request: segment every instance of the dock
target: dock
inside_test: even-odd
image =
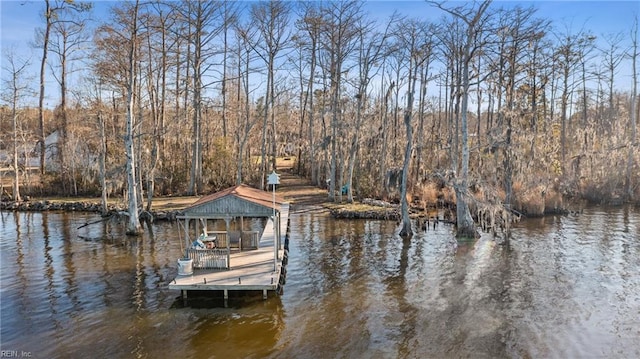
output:
[[[216,232],[223,243],[221,251],[226,251],[226,259],[220,256],[215,259],[222,258],[221,264],[203,268],[196,265],[205,261],[195,261],[193,270],[191,274],[179,275],[168,285],[170,290],[180,290],[183,299],[187,300],[189,291],[222,291],[226,307],[230,291],[261,291],[263,299],[267,299],[269,292],[281,293],[286,279],[286,265],[288,261],[289,209],[289,203],[279,202],[277,207],[264,205],[264,200],[261,204],[278,214],[268,217],[257,243],[250,246],[243,244],[244,236],[239,239],[238,248],[231,248],[232,237],[224,233]],[[211,214],[211,209],[207,209],[206,215],[202,211],[194,210],[191,216],[188,209],[183,219],[221,218],[216,214]],[[223,201],[228,212],[230,200],[226,197]],[[255,197],[263,195],[257,192],[251,194],[255,205]],[[230,196],[213,196],[213,203],[221,198]],[[201,250],[202,253],[212,252],[215,250]],[[199,232],[198,224],[196,220],[196,232]],[[241,189],[240,193],[244,194],[247,189]],[[202,232],[209,234],[205,227]],[[189,228],[188,221],[184,228]],[[254,207],[253,212],[254,218],[256,211]],[[186,242],[190,242],[192,238],[188,238]],[[191,253],[198,252],[191,249]]]

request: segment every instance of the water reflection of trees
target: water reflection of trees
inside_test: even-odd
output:
[[[65,293],[71,303],[72,312],[72,316],[82,309],[82,308],[78,292],[76,265],[74,259],[73,239],[71,229],[71,223],[69,223],[68,215],[62,214],[62,220],[63,222],[60,228],[62,232],[62,245],[63,267],[65,272],[63,275],[64,281],[66,285]]]
[[[10,302],[15,303],[11,307],[17,308],[14,315],[9,316],[9,321],[3,314],[3,328],[19,327],[18,323],[30,323],[28,316],[32,308],[32,304],[30,300],[29,291],[30,287],[28,278],[30,275],[31,268],[25,255],[25,243],[21,220],[23,214],[15,211],[13,215],[16,231],[16,244],[15,249],[16,257],[16,274],[17,284],[12,286],[3,281],[3,289],[12,289],[14,294],[8,291],[2,294],[3,304],[3,308],[5,303]],[[3,330],[3,336],[6,340],[11,339],[6,335]],[[9,271],[4,271],[3,276]],[[13,321],[16,325],[12,325]],[[9,336],[14,336],[15,334]]]
[[[48,213],[44,213],[40,216],[41,218],[44,258],[44,275],[47,281],[45,289],[48,295],[47,303],[49,304],[50,311],[52,314],[51,322],[56,332],[62,328],[62,324],[57,315],[59,305],[58,302],[59,294],[56,287],[55,278],[56,271],[52,253],[53,250],[49,228]]]
[[[398,260],[398,266],[396,271],[389,273],[391,274],[382,280],[386,284],[388,296],[394,299],[397,304],[396,309],[402,317],[399,328],[394,328],[398,331],[397,338],[398,345],[397,352],[398,357],[408,357],[412,350],[418,339],[416,335],[416,323],[418,310],[407,297],[409,290],[407,280],[407,271],[410,262],[409,253],[413,242],[411,238],[394,237],[392,241],[396,246],[400,241],[401,245],[400,254]],[[392,324],[391,328],[395,327]]]

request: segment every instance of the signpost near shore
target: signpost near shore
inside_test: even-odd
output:
[[[280,184],[280,178],[278,174],[274,171],[267,177],[267,184],[272,186],[273,200],[273,227],[275,237],[274,238],[274,272],[277,268],[278,256],[278,252],[280,245],[280,239],[278,227],[276,223],[275,197],[275,186]]]

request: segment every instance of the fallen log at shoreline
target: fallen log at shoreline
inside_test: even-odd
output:
[[[398,221],[401,217],[399,210],[395,209],[379,210],[359,210],[337,209],[331,209],[330,212],[333,217],[337,219],[362,219],[385,220],[391,220]]]
[[[94,224],[100,223],[106,221],[110,219],[109,217],[104,217],[96,221],[88,222],[87,222],[82,225],[76,228],[79,229],[80,229],[88,226]]]

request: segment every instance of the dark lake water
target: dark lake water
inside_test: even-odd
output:
[[[441,225],[402,241],[395,222],[335,220],[320,214],[294,214],[291,219],[290,256],[285,292],[281,297],[230,300],[230,307],[182,306],[177,293],[166,288],[177,273],[176,259],[181,255],[176,223],[159,223],[139,238],[127,238],[117,223],[95,224],[79,229],[84,223],[98,219],[95,215],[72,213],[0,213],[0,251],[1,351],[31,352],[31,358],[397,358],[640,358],[640,212],[632,207],[614,208],[590,208],[578,216],[560,216],[526,220],[516,225],[510,246],[499,246],[487,235],[471,243],[456,243],[450,226]]]

